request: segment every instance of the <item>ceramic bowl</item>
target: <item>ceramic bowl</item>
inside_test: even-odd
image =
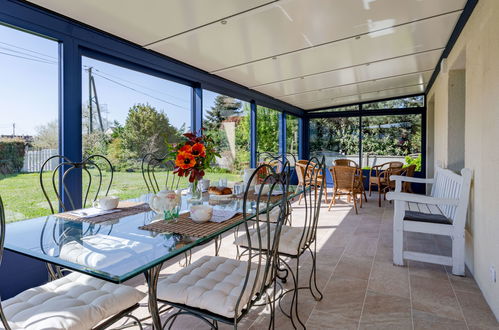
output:
[[[190,207],[190,217],[194,222],[199,223],[203,223],[209,221],[212,217],[213,213],[213,209],[211,206],[207,205],[194,205]]]
[[[260,194],[264,195],[268,194],[270,190],[270,185],[266,184],[264,185],[263,186],[262,193]],[[256,184],[254,189],[256,195],[257,194],[261,191],[260,190],[262,185],[260,184]]]

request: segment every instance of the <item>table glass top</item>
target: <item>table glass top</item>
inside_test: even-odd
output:
[[[211,237],[200,238],[170,233],[159,234],[138,228],[162,217],[152,211],[148,211],[93,225],[85,222],[66,220],[53,215],[11,223],[7,225],[6,230],[5,249],[20,253],[31,257],[117,283],[125,281],[143,272],[196,246],[204,244],[223,232],[235,227],[243,221],[227,226]],[[236,198],[227,203],[214,205],[214,209],[222,209],[242,212],[243,198]],[[297,186],[290,186],[288,200],[300,195],[301,191]],[[187,195],[182,195],[182,204],[181,209],[186,213],[190,206]],[[152,194],[142,195],[133,201],[149,202]],[[248,201],[247,210],[255,209],[255,201]],[[208,196],[206,195],[203,203],[208,205]]]

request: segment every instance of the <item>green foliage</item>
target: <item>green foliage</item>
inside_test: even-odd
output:
[[[0,173],[4,174],[15,173],[20,172],[23,166],[26,143],[24,140],[18,139],[12,139],[0,139]]]
[[[230,117],[240,115],[241,102],[234,99],[230,97],[222,95],[218,95],[215,99],[215,104],[210,108],[212,109],[207,111],[205,120],[204,124],[208,131],[213,131],[219,129],[223,121]]]
[[[165,153],[167,150],[167,143],[174,143],[180,141],[181,136],[175,127],[171,125],[166,115],[162,112],[157,111],[155,108],[147,104],[137,104],[129,109],[128,115],[120,137],[122,140],[122,147],[127,150],[132,158],[139,159],[148,153]]]
[[[58,145],[58,129],[59,127],[58,120],[54,120],[44,125],[38,126],[36,129],[37,133],[34,137],[34,141],[33,146],[37,148],[46,149],[57,149]]]
[[[412,165],[416,165],[416,171],[421,171],[422,161],[422,154],[417,154],[419,155],[415,158],[410,156],[409,155],[405,157],[405,161],[407,165],[408,166]]]
[[[264,152],[278,153],[279,129],[279,112],[275,110],[266,107],[258,106],[257,109],[257,136],[258,134],[257,143],[257,150],[259,153]]]

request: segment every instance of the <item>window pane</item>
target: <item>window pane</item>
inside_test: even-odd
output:
[[[38,173],[44,161],[49,157],[58,153],[58,43],[52,40],[0,25],[0,104],[1,112],[0,135],[0,188],[8,222],[50,214],[50,208],[39,188]],[[57,163],[50,164],[55,167]]]
[[[424,107],[424,95],[409,97],[405,98],[376,102],[364,104],[362,106],[364,111],[365,110],[388,109],[407,108]]]
[[[335,108],[327,109],[316,111],[311,111],[311,113],[320,113],[331,112],[350,111],[355,111],[359,110],[359,106],[357,105],[351,105],[347,106],[339,107]]]
[[[299,134],[298,127],[298,117],[290,115],[287,115],[286,120],[286,133],[287,137],[286,144],[286,152],[292,154],[296,157],[298,157],[298,138]]]
[[[261,106],[257,106],[257,153],[259,154],[264,152],[268,152],[276,155],[279,151],[279,112],[275,110]]]
[[[100,154],[106,156],[112,163],[116,171],[111,189],[112,193],[123,199],[139,196],[145,192],[145,185],[141,173],[141,158],[148,153],[162,155],[166,152],[168,144],[180,141],[182,134],[189,130],[191,115],[191,88],[187,86],[146,74],[89,58],[83,56],[82,63],[83,88],[82,93],[83,98],[82,113],[83,153],[86,157],[91,154]],[[182,185],[187,185],[187,181],[183,180]]]
[[[328,166],[332,164],[335,159],[347,158],[359,163],[359,117],[345,117],[343,118],[319,118],[310,120],[310,152],[311,156],[321,157],[324,155]]]
[[[416,163],[418,172],[421,168],[421,115],[395,115],[393,116],[381,116],[363,117],[363,127],[362,129],[363,139],[362,143],[363,147],[363,167],[369,166],[378,165],[391,161],[401,161],[406,164],[411,163]]]
[[[230,181],[234,182],[242,180],[241,174],[243,169],[249,167],[249,148],[250,122],[250,104],[246,102],[227,96],[212,92],[207,90],[203,90],[203,127],[206,129],[205,134],[211,137],[218,147],[221,157],[216,159],[216,164],[212,164],[212,169],[206,173],[206,178],[217,182],[222,176]]]

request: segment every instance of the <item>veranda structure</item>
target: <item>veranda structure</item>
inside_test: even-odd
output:
[[[419,151],[422,156],[421,176],[432,176],[436,163],[455,170],[466,166],[474,171],[474,181],[467,230],[467,263],[495,315],[499,315],[499,290],[495,281],[495,269],[499,266],[497,238],[495,187],[499,181],[494,165],[497,152],[497,111],[499,82],[498,41],[499,4],[495,0],[383,1],[322,2],[311,7],[304,1],[222,1],[215,4],[208,2],[155,2],[147,7],[135,2],[94,1],[66,2],[0,0],[0,23],[11,28],[23,30],[54,41],[58,47],[57,67],[59,71],[58,107],[59,152],[72,159],[81,159],[83,138],[82,125],[82,110],[85,73],[82,69],[88,59],[107,63],[186,86],[189,92],[189,107],[185,110],[190,119],[190,130],[197,131],[202,127],[205,113],[203,92],[208,90],[249,103],[249,164],[255,167],[259,151],[258,134],[259,106],[278,111],[276,151],[283,154],[291,150],[300,159],[306,159],[312,154],[328,152],[327,148],[317,148],[323,141],[317,138],[317,119],[334,121],[340,118],[348,118],[354,122],[344,125],[355,138],[353,156],[363,166],[372,166],[367,157],[365,138],[370,128],[366,118],[388,116],[415,116],[420,126]],[[6,264],[11,257],[12,271],[1,273],[13,284],[17,273],[30,271],[30,280],[12,286],[10,294],[44,280],[43,268],[17,256],[7,256]],[[418,100],[411,105],[385,107],[387,101],[401,98]],[[82,177],[76,176],[71,179],[70,188],[73,193],[79,193]],[[297,149],[289,150],[291,133],[297,132]],[[335,154],[352,156],[351,152],[334,149]]]

